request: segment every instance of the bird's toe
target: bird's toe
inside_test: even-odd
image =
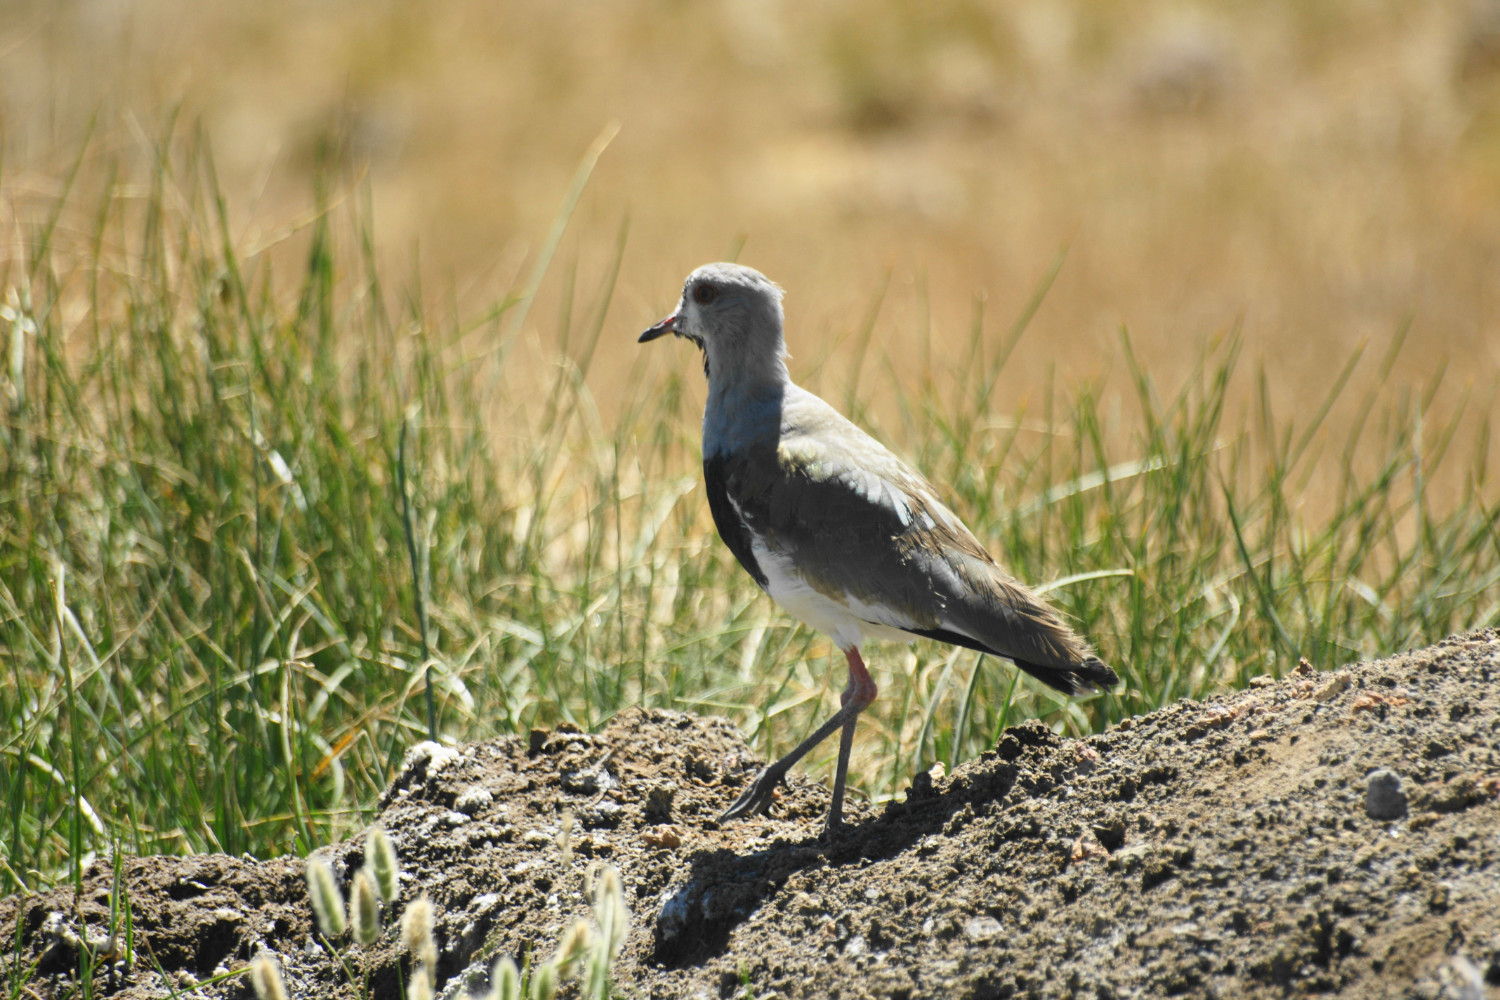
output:
[[[784,774],[773,766],[762,771],[752,783],[741,795],[719,818],[720,822],[766,812],[774,799],[776,789]]]

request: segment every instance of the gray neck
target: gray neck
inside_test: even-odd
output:
[[[703,423],[703,450],[705,457],[740,451],[751,446],[775,441],[781,432],[783,395],[791,384],[779,336],[774,349],[752,352],[734,349],[741,345],[709,342],[707,353],[709,387]]]

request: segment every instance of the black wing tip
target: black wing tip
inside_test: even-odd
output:
[[[1106,689],[1111,688],[1119,684],[1120,678],[1112,668],[1095,655],[1085,661],[1081,673],[1085,681],[1094,689]]]
[[[1116,672],[1096,656],[1090,656],[1082,662],[1061,667],[1041,664],[1012,658],[1015,665],[1053,688],[1071,695],[1080,695],[1111,688],[1120,683]]]

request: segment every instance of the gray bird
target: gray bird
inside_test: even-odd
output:
[[[785,362],[782,290],[760,272],[732,263],[713,263],[697,268],[687,279],[676,311],[639,335],[643,343],[671,333],[694,342],[703,352],[708,391],[703,421],[703,466],[710,508],[720,536],[755,582],[784,609],[835,641],[848,660],[848,682],[837,713],[786,756],[767,767],[722,817],[721,821],[766,811],[782,778],[797,761],[836,730],[842,732],[827,829],[831,835],[840,828],[846,776],[856,719],[878,693],[858,648],[869,637],[910,641],[918,635],[999,656],[1054,688],[1073,695],[1116,685],[1118,677],[1043,599],[1005,573],[922,475],[818,397],[792,383]]]

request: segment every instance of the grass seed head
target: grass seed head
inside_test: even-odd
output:
[[[617,954],[627,934],[629,925],[629,913],[624,901],[623,885],[619,871],[613,865],[605,866],[598,881],[594,899],[595,917],[599,924],[601,933],[611,956]]]
[[[414,968],[411,980],[406,984],[406,1000],[432,1000],[434,994],[433,975],[432,968],[424,963],[419,963]]]
[[[510,956],[502,956],[494,965],[491,976],[491,988],[488,1000],[521,1000],[521,980],[519,970]]]
[[[553,1000],[557,991],[557,971],[553,963],[547,962],[540,966],[533,975],[531,994],[533,1000]]]
[[[309,858],[306,865],[306,876],[312,905],[319,929],[325,937],[337,937],[343,934],[346,928],[344,901],[331,867],[322,858]]]
[[[279,963],[269,952],[261,951],[249,963],[250,980],[255,994],[258,1000],[287,1000],[287,992]]]
[[[382,901],[389,903],[394,901],[399,893],[400,866],[392,839],[381,826],[376,825],[371,830],[367,839],[367,849],[368,863],[374,875],[376,888]]]
[[[436,966],[437,954],[434,933],[434,914],[430,899],[424,894],[413,901],[407,908],[402,918],[401,933],[403,945],[416,961],[432,966]]]
[[[572,849],[572,838],[573,816],[571,810],[564,810],[560,818],[560,827],[557,839],[562,865],[567,868],[571,863],[573,854]]]
[[[577,919],[569,928],[562,937],[553,960],[560,975],[565,977],[571,974],[577,964],[590,949],[592,934],[589,924],[585,920]]]
[[[352,886],[349,907],[349,920],[354,940],[363,945],[371,945],[377,940],[380,930],[379,902],[375,886],[376,878],[366,866],[356,873]]]
[[[607,941],[601,936],[597,941],[594,949],[588,958],[581,994],[591,1000],[609,1000],[609,993],[611,958]]]

